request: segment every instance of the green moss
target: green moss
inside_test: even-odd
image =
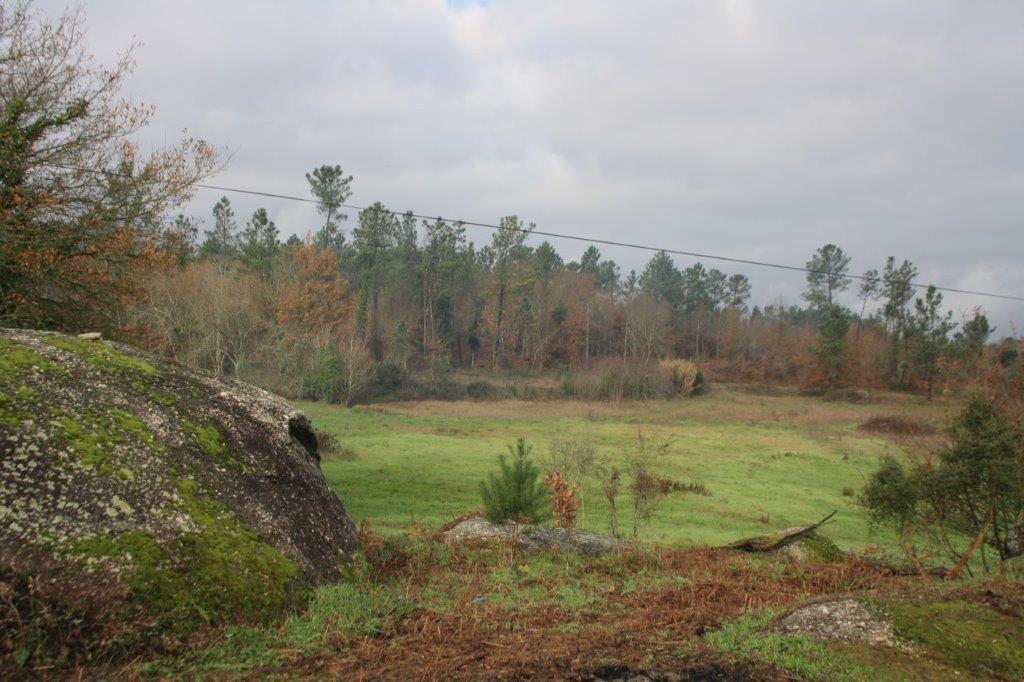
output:
[[[226,467],[242,471],[244,467],[241,462],[232,456],[227,445],[224,441],[219,430],[214,426],[199,426],[187,419],[181,419],[181,425],[184,432],[195,439],[201,451],[214,462]]]
[[[81,358],[89,365],[104,373],[121,376],[136,376],[155,377],[159,375],[159,371],[147,362],[122,353],[106,342],[97,340],[85,340],[76,338],[59,336],[46,337],[43,342],[76,355]]]
[[[144,445],[150,452],[161,452],[165,449],[158,443],[144,423],[137,417],[121,409],[113,408],[103,415],[89,414],[79,417],[64,415],[57,420],[61,437],[78,455],[82,463],[95,467],[101,475],[111,475],[116,473],[122,478],[126,478],[122,469],[115,470],[113,451],[115,446],[134,439]]]
[[[4,339],[0,339],[0,382],[8,383],[29,372],[36,370],[54,373],[64,373],[65,370],[37,352],[17,343]]]
[[[83,559],[108,558],[130,570],[128,582],[134,600],[180,627],[191,627],[203,622],[216,623],[241,618],[261,620],[281,611],[293,600],[293,586],[298,570],[292,561],[262,540],[252,529],[237,520],[219,503],[201,498],[193,481],[183,481],[180,485],[184,508],[199,528],[199,532],[185,533],[166,543],[161,543],[148,533],[133,531],[117,535],[106,534],[78,542],[73,552]]]
[[[855,663],[851,658],[805,636],[789,637],[770,630],[769,626],[775,614],[770,611],[724,623],[720,629],[707,635],[705,640],[717,650],[746,659],[776,667],[805,679],[814,680],[862,680],[876,677],[871,670]]]
[[[38,392],[26,386],[20,386],[10,394],[0,394],[0,425],[17,428],[23,421],[43,416],[46,412],[44,401]]]
[[[918,600],[887,600],[877,603],[892,621],[897,636],[915,643],[946,664],[978,675],[989,676],[997,675],[1017,678],[1024,676],[1024,631],[1019,620],[1000,613],[982,604],[959,600],[946,602]]]
[[[837,562],[843,561],[847,558],[845,553],[830,539],[817,533],[814,533],[801,539],[799,543],[808,553],[810,560],[826,563]]]

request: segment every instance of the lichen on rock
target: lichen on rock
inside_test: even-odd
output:
[[[115,343],[26,330],[0,330],[0,570],[6,575],[36,573],[55,576],[54,593],[59,597],[61,579],[115,581],[126,587],[127,599],[169,620],[214,622],[242,617],[260,618],[285,606],[302,587],[334,579],[357,546],[357,534],[343,506],[320,472],[315,440],[295,437],[293,424],[309,422],[283,400],[243,383],[216,379]]]

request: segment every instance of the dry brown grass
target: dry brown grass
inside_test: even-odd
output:
[[[471,598],[488,567],[480,563],[461,565],[466,593],[449,612],[418,611],[381,636],[350,643],[335,654],[312,656],[295,664],[307,673],[357,679],[589,679],[611,666],[620,670],[686,670],[676,654],[684,643],[691,654],[688,665],[718,669],[746,679],[778,679],[776,671],[746,668],[702,648],[699,637],[724,619],[735,618],[747,612],[772,607],[787,607],[811,598],[854,591],[893,589],[905,580],[873,565],[854,561],[782,569],[769,563],[758,563],[726,550],[703,549],[650,555],[628,555],[588,563],[578,569],[612,579],[599,608],[567,609],[554,604],[511,609],[486,603],[474,604]],[[653,562],[664,572],[684,578],[671,584],[653,583],[633,590],[613,579]],[[429,577],[422,576],[414,582],[429,582]]]

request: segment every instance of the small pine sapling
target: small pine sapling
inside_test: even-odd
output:
[[[546,517],[546,490],[539,480],[540,471],[530,460],[531,447],[520,437],[514,447],[510,446],[511,462],[503,455],[499,457],[500,470],[498,474],[491,474],[488,481],[481,481],[480,486],[485,518],[492,523],[503,523],[509,520],[519,522],[538,523]]]

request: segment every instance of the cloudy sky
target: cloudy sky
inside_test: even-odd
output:
[[[88,36],[97,57],[104,60],[134,39],[141,41],[130,93],[159,107],[147,144],[173,140],[183,128],[233,152],[229,163],[213,183],[305,195],[304,171],[333,162],[355,175],[353,202],[489,222],[512,212],[544,229],[801,266],[821,243],[837,242],[852,255],[855,272],[880,266],[889,254],[917,262],[924,282],[1024,296],[1024,129],[1024,4],[1016,0],[800,2],[738,0],[674,2],[394,0],[280,2],[87,0]],[[751,276],[757,302],[796,301],[804,283],[800,274],[720,265]],[[231,196],[239,215],[264,204],[285,234],[310,231],[317,219],[309,205]],[[957,295],[946,299],[957,312],[983,304],[1005,333],[1013,320],[1024,323],[1024,304]],[[624,269],[641,268],[649,253],[605,248]],[[203,191],[189,210],[206,216],[218,195]],[[575,258],[582,245],[555,243],[565,257]],[[42,0],[40,8],[55,13],[65,3]],[[486,230],[470,229],[476,243],[490,239]]]

